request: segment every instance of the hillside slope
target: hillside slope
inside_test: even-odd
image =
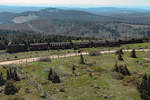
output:
[[[0,29],[3,30],[11,30],[28,31],[32,31],[50,34],[64,35],[68,35],[91,36],[95,36],[103,38],[114,38],[119,37],[123,38],[134,37],[140,38],[139,37],[149,36],[150,34],[149,24],[150,22],[149,17],[150,19],[150,15],[147,11],[141,10],[143,11],[138,11],[125,9],[103,8],[88,9],[84,12],[83,9],[65,9],[51,8],[47,8],[39,11],[29,11],[21,13],[0,13]]]

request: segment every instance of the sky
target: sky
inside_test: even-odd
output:
[[[150,0],[0,0],[0,5],[21,5],[19,6],[23,5],[36,6],[150,6]]]

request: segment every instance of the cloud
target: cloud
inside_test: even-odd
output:
[[[22,5],[89,5],[93,6],[98,5],[96,6],[101,5],[122,5],[133,6],[131,5],[138,6],[138,5],[145,6],[149,6],[150,4],[150,0],[0,0],[0,4],[7,4]]]

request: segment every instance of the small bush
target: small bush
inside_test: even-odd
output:
[[[48,75],[48,80],[52,81],[54,83],[60,83],[60,81],[61,83],[60,78],[55,71],[54,72],[52,68],[51,68]]]
[[[118,55],[118,60],[120,61],[124,61],[124,60],[121,54]]]
[[[115,64],[113,71],[116,72],[123,74],[125,76],[130,76],[131,75],[126,65],[121,65]]]
[[[133,49],[131,53],[131,57],[133,58],[137,58],[135,49]]]
[[[8,81],[5,86],[4,91],[5,94],[8,95],[13,95],[17,93],[18,91],[18,90],[14,84],[13,81]]]
[[[4,80],[2,72],[0,74],[0,86],[3,86],[5,84],[5,80]]]
[[[20,81],[20,79],[17,73],[16,69],[10,68],[10,69],[6,71],[7,75],[7,80],[11,80]]]
[[[65,92],[65,89],[62,88],[58,91],[62,92]]]
[[[124,53],[122,49],[121,49],[117,51],[116,54],[119,54],[123,55]]]
[[[72,67],[72,73],[74,74],[75,73],[76,67],[74,64]]]

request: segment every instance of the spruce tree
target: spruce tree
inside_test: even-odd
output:
[[[122,49],[119,50],[115,53],[118,54],[122,54],[123,56],[124,53]]]
[[[131,74],[126,65],[125,64],[124,69],[125,73],[123,74],[130,76]]]
[[[15,69],[13,73],[13,78],[12,79],[16,81],[20,81],[20,78],[19,78],[17,73]]]
[[[116,63],[113,70],[115,72],[119,72],[118,64]]]
[[[124,54],[123,50],[121,49],[119,50],[120,54]]]
[[[51,67],[48,75],[48,80],[52,80],[52,76],[53,72]]]
[[[0,74],[0,86],[3,86],[5,84],[5,80],[4,80],[2,72]]]
[[[10,74],[8,69],[6,72],[7,76],[7,80],[10,80],[11,79]]]
[[[113,71],[116,72],[123,74],[121,75],[130,76],[131,75],[129,70],[128,69],[126,65],[119,65],[115,64]]]
[[[17,73],[16,69],[9,68],[11,69],[7,70],[6,74],[7,72],[7,80],[11,80],[20,81],[20,79]]]
[[[54,72],[53,77],[53,78],[52,82],[55,83],[60,83],[60,79],[56,72]]]
[[[52,68],[51,68],[48,75],[48,80],[52,81],[54,83],[60,83],[60,81],[61,83],[60,78],[55,71],[54,72]]]
[[[121,54],[119,52],[118,59],[120,61],[124,61],[124,60]]]
[[[134,48],[131,53],[131,57],[133,58],[137,58],[136,53]]]
[[[74,74],[76,69],[74,64],[72,68],[72,73]]]

